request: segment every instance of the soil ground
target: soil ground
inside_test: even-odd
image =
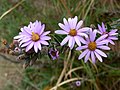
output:
[[[2,57],[0,53],[0,90],[19,90],[19,88],[18,88],[22,78],[22,72],[23,70],[21,65],[17,63],[14,63],[10,61],[8,61],[9,57],[11,60],[16,58],[8,55],[4,55],[4,58],[3,55]],[[11,89],[9,88],[12,87]]]

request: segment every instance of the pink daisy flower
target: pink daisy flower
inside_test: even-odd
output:
[[[106,57],[108,56],[101,50],[109,50],[111,49],[107,46],[106,45],[106,39],[104,39],[108,36],[106,35],[104,35],[95,40],[97,31],[95,29],[94,31],[90,30],[89,33],[89,38],[86,38],[85,42],[86,40],[86,44],[83,46],[79,46],[81,47],[76,48],[76,50],[83,50],[84,48],[84,50],[80,55],[78,59],[83,59],[81,58],[85,57],[84,62],[85,60],[85,64],[87,62],[90,57],[92,61],[94,64],[96,60],[96,57],[101,63],[103,61],[101,56]]]
[[[115,36],[119,33],[115,33],[117,32],[117,29],[113,30],[112,30],[109,32],[107,32],[105,26],[103,22],[101,27],[98,23],[98,25],[99,33],[102,35],[108,35],[106,39],[108,40],[107,43],[107,44],[110,43],[113,45],[115,45],[115,42],[114,44],[113,40],[117,40],[119,39]]]
[[[84,38],[83,40],[82,36],[87,37],[88,37],[86,33],[84,32],[86,32],[90,29],[88,27],[84,27],[84,28],[81,27],[83,23],[83,21],[82,20],[78,22],[78,17],[76,16],[73,18],[68,18],[68,22],[65,18],[63,20],[64,24],[60,23],[58,24],[61,29],[62,30],[56,30],[55,33],[58,34],[66,34],[67,35],[63,40],[61,43],[61,47],[62,46],[68,42],[68,45],[72,50],[75,44],[75,41],[79,47],[80,45],[81,47],[81,42],[84,43],[85,43]]]
[[[41,24],[41,22],[36,20],[36,22],[32,23],[31,21],[30,23],[27,28],[27,26],[23,26],[25,27],[21,28],[21,31],[18,36],[15,36],[14,39],[18,39],[19,43],[20,41],[20,46],[23,47],[27,48],[26,49],[26,53],[27,52],[32,48],[34,48],[34,49],[37,54],[38,50],[41,50],[41,45],[49,45],[49,43],[45,40],[49,40],[52,39],[48,36],[45,36],[50,33],[50,31],[44,32],[45,26],[45,24]]]

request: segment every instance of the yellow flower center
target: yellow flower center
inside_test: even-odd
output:
[[[36,42],[37,41],[41,38],[40,37],[37,33],[32,32],[32,40]]]
[[[75,29],[71,29],[69,33],[69,35],[74,36],[78,35],[77,34],[77,31]]]
[[[88,49],[91,49],[89,50],[94,51],[96,48],[97,47],[96,42],[90,42],[88,45]]]

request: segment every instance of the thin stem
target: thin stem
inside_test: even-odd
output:
[[[82,63],[86,71],[90,77],[91,78],[92,78],[94,86],[95,84],[96,90],[100,90],[96,82],[95,83],[95,78],[92,71],[91,70],[88,64],[85,64],[82,60]]]
[[[5,12],[0,16],[0,20],[9,13],[16,8],[26,0],[22,0],[19,2],[14,6]]]
[[[95,69],[98,74],[98,70],[97,67],[93,62],[92,64],[92,60],[90,58],[89,60]]]
[[[55,86],[49,90],[55,90],[57,88],[55,87],[59,87],[67,83],[78,80],[83,80],[83,78],[74,78],[67,80],[59,84],[58,85],[58,86]]]
[[[72,68],[72,67],[75,57],[75,55],[73,55],[70,66],[70,71]],[[72,78],[72,74],[70,73],[69,72],[70,78]],[[67,79],[67,74],[66,74],[64,79]]]
[[[83,68],[81,65],[80,67],[74,68],[69,71],[66,75],[66,77],[73,72],[80,69],[84,69]]]
[[[90,9],[94,1],[95,0],[91,0],[90,5],[89,5],[87,10],[83,18],[84,21],[86,17],[89,12]]]
[[[60,76],[59,77],[58,82],[57,80],[56,86],[54,90],[57,90],[58,85],[61,81],[66,71],[68,64],[68,62],[70,58],[71,54],[71,50],[70,50],[68,55],[67,62],[65,64]]]

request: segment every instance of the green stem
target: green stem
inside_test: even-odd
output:
[[[91,0],[90,5],[89,5],[87,10],[83,18],[84,21],[86,17],[89,12],[92,5],[94,1],[95,0]]]
[[[92,80],[92,83],[95,85],[96,89],[96,90],[100,90],[98,86],[95,81],[95,78],[88,64],[85,64],[83,60],[82,59],[82,63],[86,71]]]

